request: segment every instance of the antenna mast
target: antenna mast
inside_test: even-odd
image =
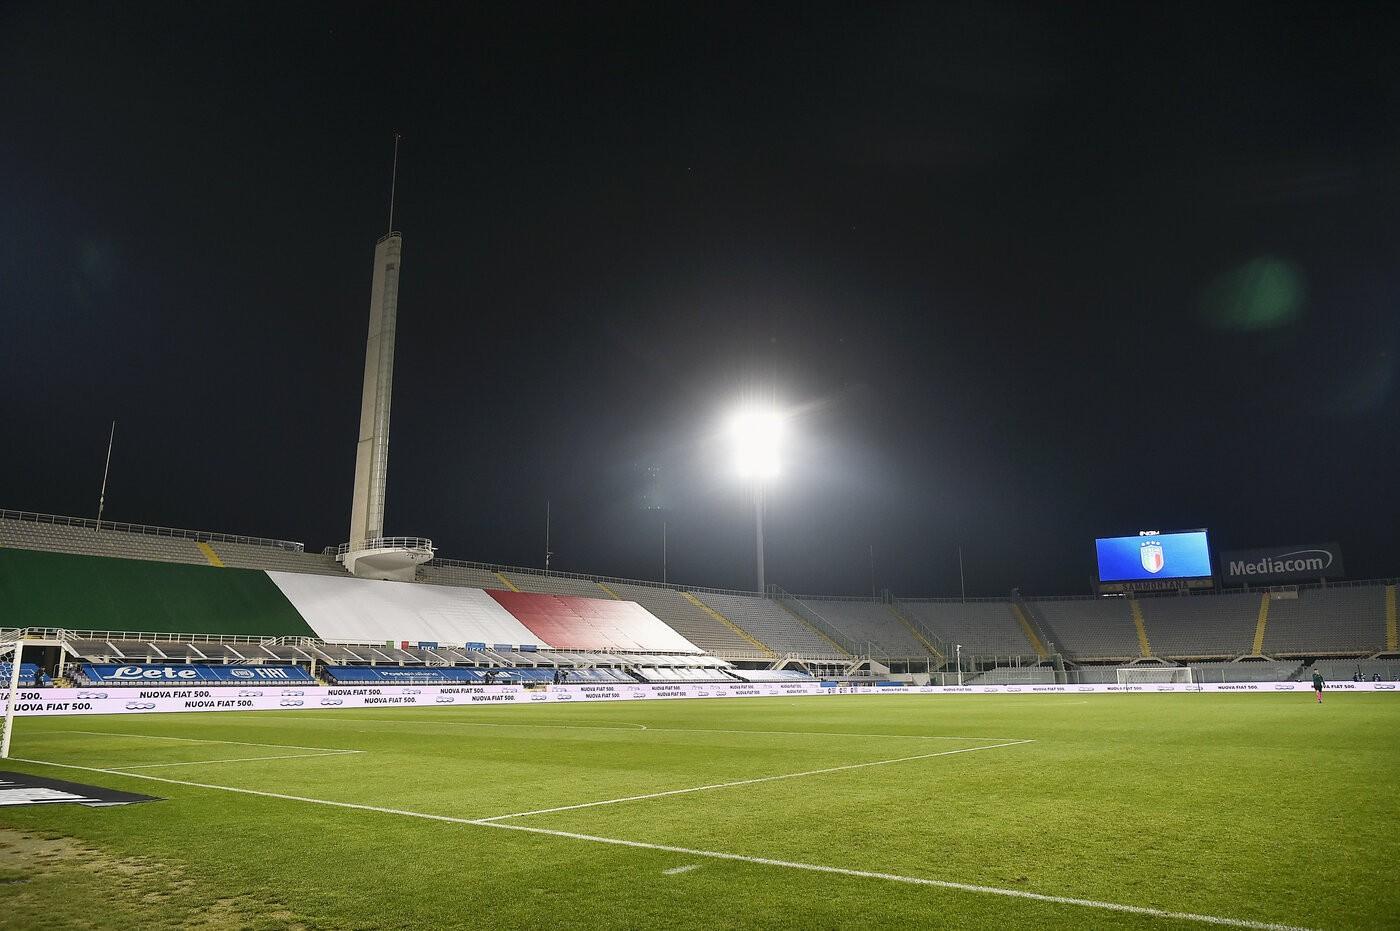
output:
[[[398,146],[402,135],[396,132],[394,134],[394,145],[393,166],[391,176],[391,192],[389,208],[388,234],[393,232],[393,215],[395,202]]]

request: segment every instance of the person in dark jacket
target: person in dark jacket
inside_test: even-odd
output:
[[[1325,682],[1320,672],[1315,670],[1312,676],[1312,682],[1316,697],[1317,703],[1322,703],[1322,695]]]

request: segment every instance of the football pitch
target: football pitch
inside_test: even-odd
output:
[[[892,926],[994,928],[1396,927],[1400,922],[1400,700],[1385,694],[1332,694],[1318,707],[1309,693],[1255,695],[845,696],[416,709],[342,710],[19,719],[7,770],[156,796],[162,800],[105,809],[70,804],[0,808],[0,925],[9,928],[129,927],[372,928],[481,927],[879,928]]]

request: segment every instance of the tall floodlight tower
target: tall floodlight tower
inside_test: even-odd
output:
[[[355,576],[412,581],[415,566],[432,558],[431,540],[409,537],[385,537],[383,528],[402,240],[401,233],[393,228],[399,134],[395,134],[394,165],[391,180],[388,232],[376,242],[372,282],[349,542],[341,547],[338,557]]]
[[[384,512],[397,314],[399,270],[402,246],[401,233],[392,231],[378,240],[375,250],[362,394],[349,541],[352,545],[383,537]]]

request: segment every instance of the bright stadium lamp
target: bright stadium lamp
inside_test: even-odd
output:
[[[774,409],[762,407],[745,407],[736,412],[730,419],[728,432],[732,446],[734,468],[741,478],[761,483],[776,478],[780,470],[779,450],[785,425],[783,416]]]
[[[757,588],[760,594],[766,593],[764,562],[763,518],[765,486],[779,476],[781,469],[780,449],[785,432],[785,416],[777,409],[765,406],[746,406],[735,412],[729,419],[727,432],[731,444],[733,467],[740,478],[753,484],[755,496],[756,542],[756,570]]]

